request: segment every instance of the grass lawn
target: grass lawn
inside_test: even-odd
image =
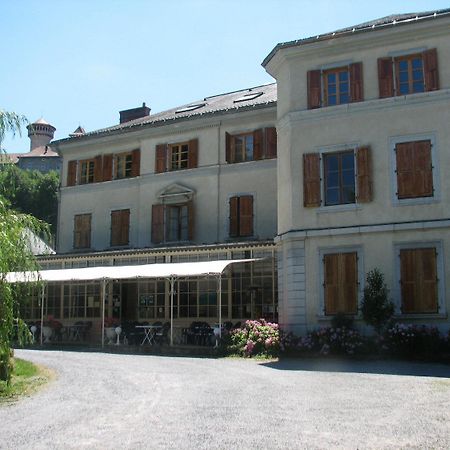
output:
[[[50,371],[44,368],[27,361],[16,358],[14,360],[14,367],[12,379],[9,386],[6,385],[6,382],[0,381],[0,403],[13,401],[18,399],[21,396],[26,396],[31,394],[44,385],[51,379],[52,375]]]

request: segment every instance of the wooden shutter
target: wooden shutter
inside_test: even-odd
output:
[[[129,228],[130,210],[126,209],[127,210],[119,210],[111,212],[111,246],[120,246],[129,244]]]
[[[240,196],[239,199],[239,236],[253,236],[253,196]]]
[[[113,155],[111,154],[105,154],[107,155],[103,155],[103,181],[108,181],[112,180],[112,175]]]
[[[76,183],[77,165],[77,161],[75,160],[73,161],[69,161],[68,164],[67,184],[67,186],[74,186]]]
[[[141,154],[140,149],[136,149],[132,151],[132,160],[131,175],[132,177],[136,177],[140,175],[140,159]]]
[[[100,182],[102,181],[103,169],[102,160],[102,156],[100,155],[98,156],[96,156],[94,160],[94,182]]]
[[[378,71],[379,93],[379,97],[382,98],[390,97],[394,96],[393,71],[393,63],[392,58],[378,58]]]
[[[276,129],[275,127],[265,128],[265,157],[268,159],[276,158],[277,156],[277,134]]]
[[[263,157],[263,131],[262,129],[258,129],[253,132],[253,159],[256,160],[261,160]]]
[[[431,142],[428,140],[421,141],[400,143],[396,145],[396,161],[397,183],[397,195],[399,199],[423,197],[433,196],[434,191],[433,184],[432,164],[431,155]]]
[[[229,236],[232,237],[237,237],[239,234],[238,222],[239,202],[239,197],[231,197],[230,199],[229,206],[230,210],[229,225]]]
[[[232,154],[231,149],[232,141],[232,137],[227,131],[225,134],[225,140],[226,158],[226,162],[228,163],[232,163]]]
[[[308,71],[307,76],[307,81],[308,109],[313,109],[321,107],[321,70],[311,70],[313,71]]]
[[[91,245],[90,241],[91,233],[91,214],[83,214],[81,215],[76,215],[74,218],[74,248],[89,248]]]
[[[317,153],[303,154],[303,171],[304,207],[316,207],[321,205],[321,189],[320,166],[320,155]]]
[[[152,222],[151,239],[154,244],[158,244],[164,241],[164,205],[160,204],[152,205]]]
[[[357,63],[349,64],[350,81],[350,92],[351,102],[356,102],[363,101],[363,82],[362,63],[361,62]]]
[[[195,220],[194,212],[194,208],[193,201],[191,201],[187,203],[188,215],[188,240],[193,242],[194,238]]]
[[[373,195],[373,182],[372,169],[371,152],[369,147],[362,147],[357,149],[356,154],[357,178],[357,199],[358,203],[363,203],[372,201]]]
[[[426,91],[438,90],[439,88],[438,64],[437,57],[437,51],[435,48],[423,52],[424,73],[425,77],[425,87]]]
[[[156,145],[155,158],[155,172],[158,173],[162,173],[167,171],[167,144],[158,144],[160,145]]]
[[[436,253],[435,248],[422,248],[420,249],[405,249],[400,251],[401,277],[401,287],[402,309],[402,313],[434,313],[438,312],[438,295],[437,276]]]
[[[189,141],[188,158],[188,168],[197,168],[198,166],[198,139],[193,139]]]
[[[357,298],[358,284],[357,261],[357,252],[333,254],[324,255],[324,286],[325,314],[332,315],[339,313],[353,314],[357,314]]]

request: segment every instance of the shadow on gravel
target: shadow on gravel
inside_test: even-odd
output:
[[[359,373],[393,375],[431,377],[450,378],[450,365],[433,363],[398,361],[387,360],[379,361],[354,361],[334,359],[327,360],[305,359],[282,359],[282,360],[263,363],[261,365],[271,369],[295,371],[315,371],[326,372]]]

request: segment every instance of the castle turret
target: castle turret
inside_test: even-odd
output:
[[[47,145],[53,138],[56,128],[49,124],[43,119],[41,118],[33,123],[27,126],[28,131],[28,135],[30,139],[30,151],[34,150],[35,148]]]

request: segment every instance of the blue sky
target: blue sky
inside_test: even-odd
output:
[[[0,37],[3,47],[2,68],[0,72],[0,109],[24,114],[31,121],[43,117],[57,128],[55,139],[63,138],[80,125],[89,131],[119,123],[119,110],[137,107],[144,102],[156,112],[213,95],[268,83],[274,81],[261,66],[261,62],[277,43],[315,35],[395,13],[413,12],[442,9],[450,6],[446,1],[432,0],[398,1],[379,0],[375,2],[345,0],[78,0],[0,0]],[[22,137],[6,138],[2,145],[8,152],[25,152],[30,150],[26,130]]]

